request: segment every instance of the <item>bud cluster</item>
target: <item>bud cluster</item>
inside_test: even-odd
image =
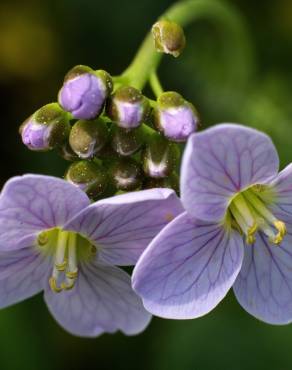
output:
[[[74,184],[87,193],[90,198],[94,200],[113,195],[117,192],[158,187],[169,187],[178,191],[178,177],[177,172],[180,153],[180,145],[197,129],[199,122],[198,114],[193,105],[176,92],[166,92],[161,94],[156,101],[147,98],[142,92],[131,86],[115,85],[111,76],[103,70],[95,71],[89,67],[81,65],[75,67],[68,72],[58,95],[58,102],[45,105],[28,118],[20,127],[20,133],[24,144],[30,149],[36,151],[47,151],[55,149],[60,156],[71,163],[65,174],[66,180]]]

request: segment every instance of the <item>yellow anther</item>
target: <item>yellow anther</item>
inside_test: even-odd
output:
[[[251,227],[249,227],[247,231],[246,242],[248,244],[254,244],[256,240],[255,235],[256,231],[257,233],[258,226],[255,222]]]
[[[78,275],[78,270],[74,270],[76,271],[67,271],[66,273],[66,277],[70,279],[76,279]]]
[[[57,283],[55,278],[54,277],[50,277],[49,282],[50,287],[52,291],[56,293],[60,293],[62,290],[62,286],[60,287],[57,286]]]
[[[73,289],[75,284],[75,280],[74,280],[69,284],[67,284],[64,282],[61,283],[61,289],[64,290],[69,290]]]
[[[58,272],[59,271],[65,271],[65,270],[67,266],[67,260],[65,259],[62,263],[58,264],[56,262],[55,266]]]
[[[256,239],[254,235],[247,235],[246,238],[246,244],[251,245],[255,243]]]
[[[282,241],[287,232],[286,226],[285,223],[279,220],[278,220],[274,222],[274,225],[275,227],[278,231],[277,235],[271,240],[274,244],[279,245]]]
[[[37,241],[39,246],[43,246],[48,243],[49,237],[49,233],[45,231],[41,232],[38,236]]]

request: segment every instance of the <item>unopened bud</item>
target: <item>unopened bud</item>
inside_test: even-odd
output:
[[[175,92],[166,92],[161,94],[157,101],[157,106],[154,110],[154,123],[157,129],[167,138],[172,141],[179,142],[183,142],[187,140],[189,136],[197,130],[199,123],[199,116],[194,106],[189,102],[183,99],[181,95]]]
[[[185,46],[186,42],[184,32],[181,26],[174,22],[166,20],[160,20],[153,25],[152,30],[152,34],[154,39],[155,49],[160,52],[173,55],[174,57],[178,57],[181,53]]]
[[[140,127],[132,130],[126,130],[118,127],[114,127],[112,132],[111,145],[115,152],[122,156],[129,156],[141,149],[143,142]]]
[[[148,117],[150,110],[150,106],[148,101],[146,97],[142,95],[142,93],[136,89],[132,87],[121,87],[114,93],[109,102],[107,109],[107,114],[119,127],[127,129],[132,129],[138,127]]]
[[[68,169],[65,175],[65,179],[79,188],[87,194],[91,199],[96,199],[102,195],[106,189],[107,185],[107,177],[104,169],[100,166],[92,162],[87,161],[83,160],[84,161],[80,161],[72,163]]]
[[[139,164],[134,160],[130,158],[123,158],[116,162],[111,169],[111,174],[113,182],[115,186],[118,190],[129,191],[135,190],[141,186],[142,182],[142,172]]]
[[[96,118],[101,113],[106,99],[112,91],[112,80],[109,74],[102,70],[94,71],[89,67],[80,65],[71,69],[65,77],[64,83],[59,93],[58,99],[60,104],[64,109],[72,114],[74,118],[90,120]]]
[[[58,147],[58,154],[64,159],[68,161],[75,161],[79,159],[78,155],[73,151],[68,141],[65,141],[62,145]]]
[[[157,178],[162,178],[166,177],[171,174],[177,164],[179,156],[179,151],[175,144],[168,141],[158,133],[151,134],[151,136],[144,151],[142,156],[143,164],[143,169],[145,174],[150,177]]]
[[[70,130],[70,126],[68,116],[68,114],[62,110],[60,106],[56,103],[52,103],[44,106],[37,111],[22,124],[19,130],[24,144],[31,150],[40,151],[48,151],[62,144],[68,137]]]
[[[72,149],[80,158],[85,159],[91,158],[97,154],[103,147],[106,144],[108,136],[108,131],[107,127],[105,123],[102,119],[98,118],[98,119],[90,121],[82,120],[77,121],[73,126],[69,138],[69,142]]]

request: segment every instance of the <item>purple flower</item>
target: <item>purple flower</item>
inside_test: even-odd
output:
[[[184,100],[182,96],[175,92],[164,92],[159,98],[157,102],[157,106],[154,111],[154,121],[157,128],[165,137],[172,141],[179,142],[183,142],[187,140],[189,136],[197,130],[199,123],[199,119],[198,114],[192,104]]]
[[[118,329],[129,335],[142,331],[150,321],[150,316],[144,309],[140,300],[131,288],[129,275],[114,265],[131,265],[135,263],[143,250],[154,236],[174,217],[181,211],[181,206],[173,191],[166,189],[158,189],[117,196],[91,204],[85,193],[73,185],[63,180],[51,177],[34,175],[12,178],[4,187],[0,199],[0,306],[5,307],[27,298],[43,290],[45,299],[50,311],[60,325],[73,334],[92,337],[105,332],[114,332]]]
[[[96,118],[101,113],[106,99],[112,88],[110,77],[106,72],[100,70],[95,72],[88,67],[82,66],[76,66],[68,74],[60,91],[58,100],[60,104],[64,109],[72,114],[74,118],[90,120]]]
[[[184,319],[199,317],[209,312],[222,300],[232,286],[239,302],[249,313],[266,322],[274,324],[283,324],[292,322],[292,164],[278,174],[279,159],[272,142],[268,136],[253,129],[233,124],[221,124],[198,134],[192,135],[188,142],[183,159],[181,178],[181,190],[182,202],[186,211],[165,227],[155,238],[142,255],[134,271],[133,278],[133,288],[142,296],[145,307],[152,313],[162,317]]]
[[[139,90],[129,86],[124,86],[116,90],[109,102],[107,109],[107,112],[110,118],[120,127],[126,129],[132,129],[136,128],[141,125],[143,121],[147,118],[150,110],[149,102],[142,94]]]
[[[50,142],[50,138],[51,134],[52,126],[45,124],[36,122],[32,117],[27,120],[21,129],[21,134],[23,143],[31,150],[42,151],[49,150],[51,149]]]

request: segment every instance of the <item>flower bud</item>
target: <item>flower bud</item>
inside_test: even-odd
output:
[[[142,95],[142,93],[136,89],[132,87],[121,87],[114,93],[109,102],[107,109],[107,114],[119,127],[127,129],[132,129],[137,127],[148,117],[150,110],[150,106],[148,101],[146,97]]]
[[[163,178],[145,178],[143,182],[143,189],[160,188],[170,188],[179,193],[179,178],[177,174],[173,172],[170,176]]]
[[[161,20],[157,22],[152,26],[152,34],[154,39],[155,49],[160,52],[173,55],[174,57],[178,57],[181,53],[185,46],[186,42],[184,32],[182,28],[176,23],[171,21],[165,20]]]
[[[164,92],[158,99],[157,106],[154,110],[154,123],[157,129],[168,139],[175,142],[183,142],[187,140],[190,135],[196,131],[199,124],[199,117],[197,112],[193,105],[187,101],[179,94],[175,92]]]
[[[23,142],[29,149],[37,151],[48,151],[62,144],[68,136],[70,131],[70,126],[67,112],[63,111],[57,103],[46,104],[25,121],[20,127],[20,132]]]
[[[177,164],[179,156],[179,151],[175,144],[168,141],[158,133],[151,134],[151,136],[144,151],[142,156],[143,164],[143,169],[145,174],[150,177],[157,178],[163,178],[169,176],[174,169]]]
[[[74,118],[90,120],[96,118],[101,113],[106,99],[112,91],[112,80],[109,74],[102,70],[94,71],[89,67],[80,65],[71,69],[65,77],[64,84],[59,92],[58,99],[60,104],[64,109],[72,114]]]
[[[111,145],[115,152],[122,156],[129,156],[133,154],[139,150],[142,146],[143,142],[140,127],[136,129],[131,130],[127,130],[114,126],[112,132]]]
[[[114,184],[118,190],[129,191],[135,190],[141,186],[142,182],[142,172],[140,167],[138,163],[134,160],[130,158],[122,158],[115,163],[111,169],[111,173],[112,179]]]
[[[76,162],[72,163],[68,169],[65,175],[65,179],[69,182],[75,185],[83,191],[92,199],[96,199],[102,195],[106,189],[107,185],[107,177],[104,169],[100,166],[92,162],[83,160]]]
[[[98,118],[98,119],[90,121],[82,120],[77,121],[73,126],[70,133],[69,140],[70,145],[72,149],[80,158],[85,159],[91,158],[103,148],[107,141],[108,135],[108,130],[106,124],[102,119]]]

